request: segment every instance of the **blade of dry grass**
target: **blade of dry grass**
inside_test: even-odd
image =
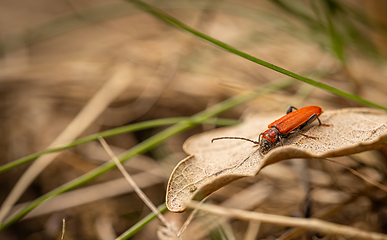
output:
[[[358,198],[360,194],[359,195],[355,195],[350,197],[339,204],[338,204],[334,206],[330,206],[322,209],[318,212],[312,216],[313,218],[324,219],[330,217],[341,209],[348,204],[354,201]],[[302,235],[307,230],[304,228],[293,228],[281,235],[277,240],[289,240],[294,239]]]
[[[261,223],[254,222],[250,221],[248,226],[246,232],[244,239],[245,240],[253,240],[257,239],[257,237],[259,233],[261,225]]]
[[[197,214],[198,210],[196,209],[194,209],[189,215],[187,219],[186,219],[184,223],[177,234],[177,236],[181,236],[192,221],[195,215]],[[201,200],[199,204],[201,204],[205,202],[209,196],[206,197],[202,200]]]
[[[130,72],[126,65],[120,65],[110,80],[106,82],[81,111],[73,120],[51,144],[48,148],[53,148],[73,140],[77,137],[102,113],[106,107],[120,95],[127,87],[131,83],[130,78]],[[57,152],[52,154],[43,156],[37,159],[21,177],[3,203],[0,210],[0,224],[2,222],[12,207],[32,182],[61,152]]]
[[[243,220],[259,222],[276,225],[290,227],[300,227],[326,234],[331,235],[335,235],[339,234],[348,237],[354,237],[364,239],[376,239],[385,240],[387,239],[387,235],[380,233],[370,232],[361,230],[357,228],[347,226],[328,222],[318,219],[310,218],[310,219],[290,217],[277,215],[254,212],[247,211],[243,210],[222,207],[211,204],[200,204],[194,201],[188,204],[192,208],[196,208],[203,211],[217,215],[226,217],[235,218]]]
[[[228,198],[223,202],[221,204],[222,207],[229,208],[234,208],[238,207],[244,210],[250,210],[264,203],[268,199],[270,195],[273,191],[273,189],[268,183],[259,182],[247,188]],[[215,221],[213,216],[209,218],[201,218],[200,221],[194,222],[187,228],[186,232],[182,233],[185,229],[182,228],[181,233],[183,237],[185,236],[190,238],[190,240],[197,240],[205,238],[208,234],[228,220],[228,218],[223,218],[220,220]],[[246,199],[251,199],[247,202]],[[193,211],[197,211],[196,209]]]
[[[66,226],[65,228],[65,218],[63,218],[62,221],[62,228],[61,239],[63,240],[64,238]]]
[[[171,233],[175,232],[172,226],[169,222],[160,212],[157,208],[141,189],[139,187],[130,175],[125,169],[121,162],[119,160],[114,154],[106,142],[103,138],[99,138],[99,140],[101,144],[112,159],[120,171],[127,181],[132,187],[137,194],[142,200],[152,211],[160,220],[168,229]]]
[[[78,189],[65,193],[57,197],[52,199],[28,213],[22,220],[25,220],[60,211],[96,201],[113,197],[133,192],[133,188],[129,186],[124,178],[121,178],[109,181]],[[160,176],[163,174],[162,169],[151,169],[153,170],[146,171],[133,175],[133,179],[138,183],[139,187],[144,188],[165,182],[165,178]],[[27,205],[27,203],[19,203],[10,211],[13,212]]]
[[[384,185],[368,177],[353,169],[339,162],[332,159],[324,159],[324,160],[332,162],[339,165],[343,167],[349,171],[353,174],[357,176],[365,181],[370,184],[376,187],[385,192],[387,192],[387,186]]]

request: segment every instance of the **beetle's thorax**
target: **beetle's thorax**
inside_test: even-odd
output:
[[[263,131],[262,138],[267,140],[272,144],[274,144],[279,141],[279,137],[280,133],[279,132],[275,126],[272,127],[268,129],[264,132]]]

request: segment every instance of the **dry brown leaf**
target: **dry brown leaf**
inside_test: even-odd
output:
[[[237,126],[217,129],[190,137],[183,145],[184,151],[191,155],[179,163],[175,168],[170,177],[167,189],[166,203],[169,210],[175,212],[185,211],[188,202],[192,199],[200,200],[220,188],[242,177],[251,177],[257,175],[262,168],[273,163],[292,158],[322,158],[342,156],[379,148],[387,144],[387,115],[386,111],[364,108],[349,108],[345,109],[324,112],[320,117],[321,121],[332,126],[320,126],[313,124],[308,128],[303,129],[302,133],[319,138],[319,140],[308,138],[295,134],[284,140],[284,146],[275,148],[262,157],[259,153],[258,149],[250,142],[238,140],[222,140],[211,142],[212,138],[227,136],[238,136],[257,140],[258,135],[265,130],[271,122],[283,115],[265,116],[255,116]]]

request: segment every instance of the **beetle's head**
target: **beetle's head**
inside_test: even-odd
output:
[[[272,143],[268,140],[264,138],[263,138],[260,143],[260,149],[261,153],[265,153],[264,154],[268,152],[272,147]]]
[[[278,141],[280,141],[280,134],[278,130],[274,127],[267,129],[266,131],[262,133],[262,138],[260,141],[260,152],[264,154],[268,152],[272,148],[275,146]]]

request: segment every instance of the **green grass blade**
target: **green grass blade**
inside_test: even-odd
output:
[[[87,136],[74,141],[68,144],[60,146],[56,148],[49,149],[35,153],[0,166],[0,173],[1,173],[15,167],[31,161],[43,155],[50,153],[55,152],[73,147],[92,141],[97,140],[99,136],[105,138],[119,134],[147,129],[162,126],[168,125],[175,124],[182,121],[190,121],[194,123],[207,124],[212,124],[222,126],[227,126],[237,124],[238,122],[237,120],[225,119],[219,119],[215,118],[209,119],[199,122],[194,122],[191,118],[187,117],[178,117],[174,118],[170,118],[151,120],[133,124],[109,130],[99,133]]]
[[[128,239],[134,235],[136,233],[143,227],[158,216],[152,212],[145,217],[130,228],[119,236],[117,239],[124,240]],[[167,209],[166,204],[164,203],[158,207],[158,209],[160,213],[164,213]]]
[[[209,36],[194,29],[183,23],[175,18],[148,4],[138,0],[125,0],[132,3],[142,10],[149,13],[168,24],[172,26],[190,33],[218,46],[218,47],[256,63],[285,75],[296,79],[314,86],[328,91],[335,94],[358,102],[367,105],[382,109],[387,110],[387,108],[385,107],[357,96],[343,91],[322,83],[303,76],[297,74],[277,66],[265,61],[252,56],[236,49],[229,45]]]
[[[121,163],[132,157],[147,151],[158,144],[179,133],[191,128],[196,125],[196,122],[201,122],[209,118],[217,115],[242,103],[257,97],[262,94],[271,92],[291,86],[295,84],[294,79],[288,79],[283,81],[271,83],[264,85],[258,90],[241,94],[235,97],[228,99],[192,116],[190,121],[182,121],[145,140],[127,151],[118,157]],[[0,227],[0,231],[4,229],[19,220],[29,212],[46,201],[56,196],[80,186],[96,178],[106,172],[116,167],[114,161],[110,161],[79,177],[47,193],[36,199],[7,219]]]
[[[337,21],[341,20],[339,18],[338,12],[342,9],[332,1],[325,1],[327,2],[322,2],[325,10],[325,14],[327,25],[328,23],[327,35],[330,36],[331,42],[331,46],[332,50],[338,58],[344,65],[346,61],[345,56],[345,40],[341,33],[340,34],[339,28],[335,26]]]
[[[271,0],[270,2],[277,6],[280,9],[284,11],[284,12],[292,15],[299,19],[300,19],[307,23],[311,26],[315,28],[319,28],[323,29],[324,27],[323,25],[316,21],[306,13],[302,12],[302,11],[295,8],[293,3],[288,1],[275,0]]]

